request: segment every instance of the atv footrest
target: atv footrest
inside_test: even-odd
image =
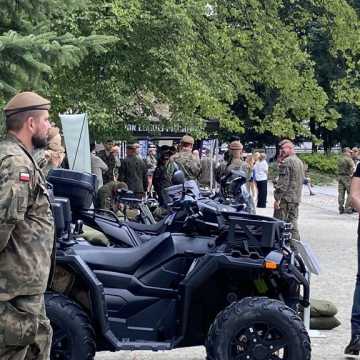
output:
[[[169,342],[162,342],[140,341],[133,341],[135,342],[127,341],[119,341],[118,344],[118,350],[129,350],[131,351],[142,350],[163,351],[172,349],[172,344]]]

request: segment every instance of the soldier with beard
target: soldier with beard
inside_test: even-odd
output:
[[[39,360],[49,359],[52,331],[45,312],[44,295],[47,285],[51,262],[51,256],[54,240],[54,226],[45,179],[32,154],[35,149],[46,147],[48,134],[50,128],[49,117],[50,102],[33,92],[22,92],[11,99],[4,109],[7,133],[6,139],[0,143],[0,360],[22,360],[26,359]]]

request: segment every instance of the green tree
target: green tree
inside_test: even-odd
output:
[[[0,10],[0,104],[2,108],[6,100],[20,90],[36,90],[45,95],[49,94],[50,83],[55,68],[72,69],[88,54],[89,50],[103,51],[106,43],[115,40],[109,37],[91,36],[75,37],[69,33],[61,33],[54,31],[52,24],[53,19],[64,16],[68,12],[72,12],[84,7],[86,3],[82,0],[75,2],[68,0],[63,1],[55,0],[30,0],[24,1],[2,0]]]
[[[153,112],[155,103],[166,103],[170,105],[171,119],[161,119],[165,127],[176,123],[183,126],[192,125],[201,130],[205,118],[219,118],[222,127],[238,133],[244,132],[246,123],[256,132],[269,132],[277,136],[291,136],[308,133],[308,123],[311,118],[320,123],[327,123],[329,115],[326,111],[327,95],[316,81],[313,64],[290,25],[286,26],[280,16],[282,1],[214,1],[210,7],[208,1],[191,0],[186,2],[171,0],[162,1],[140,0],[93,1],[85,11],[81,9],[59,23],[59,27],[80,36],[100,32],[118,37],[120,41],[105,55],[87,57],[76,71],[76,78],[69,71],[61,69],[57,75],[58,87],[53,90],[60,94],[59,107],[73,108],[75,98],[78,111],[88,111],[92,116],[92,131],[98,135],[122,130],[128,122],[144,123]],[[60,91],[62,86],[66,86],[66,91]],[[243,112],[235,111],[242,106]]]

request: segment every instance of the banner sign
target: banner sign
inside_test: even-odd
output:
[[[90,145],[88,123],[86,114],[65,115],[61,114],[58,116],[60,116],[66,149],[67,156],[69,165],[69,169],[78,171],[91,173]]]

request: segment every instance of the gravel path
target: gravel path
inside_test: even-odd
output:
[[[356,269],[356,239],[357,215],[338,215],[336,193],[336,187],[315,188],[316,196],[308,196],[308,190],[304,188],[303,201],[300,210],[300,217],[299,226],[302,239],[309,241],[321,261],[322,271],[320,276],[314,277],[312,283],[312,294],[313,298],[330,300],[336,304],[339,310],[338,319],[343,323],[340,327],[332,331],[322,331],[326,338],[312,339],[312,360],[336,360],[343,359],[343,350],[349,339],[350,323],[350,316]],[[204,348],[198,347],[161,353],[139,352],[98,353],[95,360],[205,360]],[[260,214],[272,215],[272,208],[259,210]],[[269,199],[273,198],[269,193]]]

